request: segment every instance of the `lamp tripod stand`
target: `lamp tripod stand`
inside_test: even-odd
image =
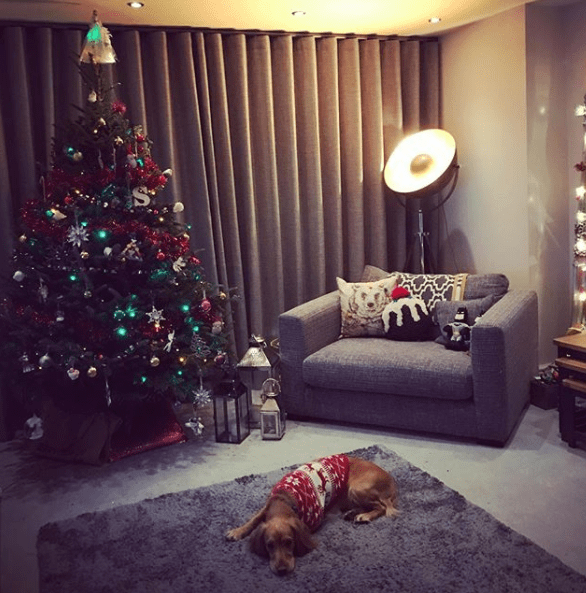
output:
[[[421,273],[426,273],[426,255],[431,264],[431,271],[433,272],[438,271],[432,253],[432,251],[429,239],[430,232],[424,231],[423,218],[423,211],[420,207],[418,210],[418,229],[416,233],[414,233],[414,239],[411,244],[407,253],[404,266],[403,271],[407,271],[411,262],[416,246],[418,246],[419,258],[419,265]]]

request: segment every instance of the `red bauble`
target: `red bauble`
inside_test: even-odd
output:
[[[158,253],[157,251],[156,258],[157,260],[162,261],[166,259],[166,256],[164,252],[160,251]]]

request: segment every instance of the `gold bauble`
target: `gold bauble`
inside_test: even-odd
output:
[[[156,367],[160,364],[160,360],[157,356],[153,356],[150,360],[150,364],[152,367]]]
[[[97,375],[97,368],[92,366],[88,368],[87,373],[88,377],[93,378],[95,378]]]

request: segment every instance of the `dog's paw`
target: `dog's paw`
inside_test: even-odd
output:
[[[362,513],[360,514],[356,514],[353,519],[353,522],[356,523],[362,524],[371,522],[371,520],[370,516],[366,513]]]
[[[225,537],[228,541],[237,541],[241,539],[242,539],[242,535],[239,529],[235,528],[237,529],[232,529],[226,532]]]
[[[342,516],[344,520],[349,521],[354,521],[357,515],[358,511],[359,510],[353,509],[344,512]]]

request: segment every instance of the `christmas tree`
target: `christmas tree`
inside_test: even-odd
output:
[[[190,249],[189,227],[176,220],[184,205],[180,202],[162,203],[156,198],[167,182],[172,170],[161,171],[151,156],[151,142],[140,126],[132,126],[126,117],[126,105],[113,97],[113,87],[106,84],[102,64],[115,61],[109,33],[94,16],[78,65],[87,90],[87,101],[78,118],[56,129],[53,145],[52,166],[41,182],[42,195],[26,203],[21,212],[21,230],[13,256],[13,275],[8,280],[2,307],[4,372],[16,385],[37,377],[37,384],[67,386],[104,384],[104,398],[172,397],[180,401],[205,402],[208,394],[201,380],[210,370],[228,364],[228,342],[225,316],[228,294],[206,281],[200,260]],[[86,389],[77,389],[78,397],[84,397]]]

